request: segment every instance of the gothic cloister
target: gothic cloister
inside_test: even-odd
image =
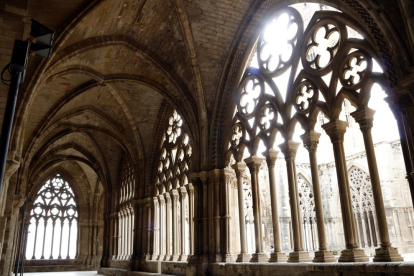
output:
[[[143,272],[176,275],[414,275],[414,2],[409,0],[307,0],[5,0],[0,3],[0,66],[9,64],[14,39],[26,39],[29,35],[31,17],[56,31],[52,57],[46,61],[30,57],[24,81],[20,90],[0,201],[0,275],[7,276],[14,274],[21,227],[25,240],[21,250],[26,272],[98,271],[102,275],[132,275]],[[0,89],[0,119],[4,113],[8,86],[1,84]],[[27,215],[23,221],[22,210],[25,203],[29,205]]]

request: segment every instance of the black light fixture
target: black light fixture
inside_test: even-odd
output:
[[[9,92],[4,114],[0,140],[0,197],[2,189],[9,145],[13,122],[20,83],[24,81],[24,77],[27,65],[27,57],[28,51],[31,55],[49,59],[53,48],[54,31],[41,24],[37,20],[32,19],[30,38],[25,41],[15,39],[11,61],[3,70],[1,73],[1,80],[4,84],[9,85]],[[7,69],[10,73],[10,79],[7,80],[2,76]]]
[[[31,19],[32,23],[31,27],[30,38],[31,43],[30,46],[30,54],[38,57],[45,58],[49,59],[53,48],[54,31],[48,28],[40,23],[34,19]]]

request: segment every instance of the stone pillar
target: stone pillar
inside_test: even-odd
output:
[[[153,246],[153,250],[151,260],[156,260],[159,258],[160,252],[160,228],[159,224],[160,218],[160,205],[158,199],[158,197],[153,197]]]
[[[344,147],[343,143],[346,130],[348,123],[340,120],[334,120],[322,126],[330,138],[333,146],[338,182],[341,207],[345,239],[346,249],[342,251],[341,255],[338,261],[341,262],[364,262],[369,261],[368,257],[365,254],[364,250],[360,249],[357,243],[355,220],[353,214],[350,187],[347,171]]]
[[[254,254],[252,254],[252,258],[249,262],[268,262],[269,258],[267,254],[264,252],[263,247],[262,223],[261,216],[261,209],[260,192],[258,179],[258,175],[260,167],[263,162],[264,158],[255,156],[253,156],[244,160],[247,165],[249,169],[251,174],[252,194],[253,204],[254,226],[255,232],[256,250]]]
[[[334,256],[332,251],[328,250],[326,240],[325,228],[323,212],[323,207],[320,188],[318,166],[316,153],[319,140],[320,134],[313,131],[311,131],[301,136],[304,143],[304,147],[308,150],[311,170],[312,182],[315,206],[316,220],[319,246],[318,251],[315,252],[315,256],[312,262],[336,262],[337,260]]]
[[[208,262],[209,248],[209,227],[208,206],[208,188],[207,177],[204,171],[199,176],[202,183],[202,193],[203,201],[202,218],[203,232],[202,230],[203,244],[203,262]]]
[[[211,188],[212,192],[212,197],[210,201],[212,205],[213,216],[213,220],[214,221],[210,220],[212,228],[212,232],[211,233],[213,238],[210,242],[210,248],[212,248],[212,253],[210,256],[210,262],[222,262],[221,247],[221,233],[220,218],[221,220],[220,211],[220,207],[222,203],[220,199],[220,179],[221,173],[219,169],[215,169],[210,172],[210,178],[211,180],[209,184]]]
[[[187,261],[187,255],[185,254],[186,246],[186,230],[185,232],[186,225],[186,221],[185,217],[186,215],[185,208],[186,202],[187,192],[186,188],[182,187],[181,186],[178,190],[180,195],[180,203],[181,209],[180,207],[181,215],[180,213],[181,226],[181,230],[180,237],[181,235],[180,242],[180,253],[181,253],[178,259],[178,261]],[[190,218],[189,216],[189,220],[190,222]],[[191,231],[189,228],[189,232]]]
[[[246,164],[243,162],[239,162],[232,166],[236,173],[238,189],[238,208],[239,214],[240,236],[240,240],[241,250],[237,257],[236,262],[246,262],[250,261],[251,257],[247,250],[246,233],[245,215],[244,208],[245,203],[244,200],[243,179],[246,169]]]
[[[165,199],[166,220],[165,227],[165,240],[164,242],[166,247],[164,261],[166,261],[170,260],[171,256],[171,242],[172,238],[171,231],[171,199],[170,195],[167,191],[164,195]]]
[[[378,171],[371,130],[373,126],[373,118],[375,111],[367,107],[362,107],[351,114],[359,124],[363,135],[371,182],[374,201],[380,241],[380,247],[375,250],[374,262],[382,262],[403,261],[403,259],[399,253],[397,248],[391,246],[388,229],[382,193]],[[376,234],[374,230],[374,235]]]
[[[231,251],[231,230],[230,226],[231,220],[230,208],[231,196],[231,184],[233,177],[234,172],[230,169],[225,168],[224,171],[224,183],[222,191],[223,209],[224,230],[224,234],[223,239],[224,239],[223,254],[223,262],[235,262],[235,257]]]
[[[120,236],[119,229],[119,214],[116,212],[115,212],[111,214],[111,215],[113,219],[113,251],[112,260],[116,260],[118,258],[119,250],[119,234]]]
[[[165,214],[165,200],[163,195],[159,195],[158,197],[159,205],[159,211],[160,209],[159,216],[159,255],[157,259],[157,260],[163,261],[166,255],[165,249],[165,245],[164,247],[166,240],[165,235],[166,231]]]
[[[275,173],[275,163],[277,159],[278,151],[270,149],[263,153],[266,158],[267,168],[268,166],[269,178],[270,194],[271,202],[272,220],[273,228],[274,248],[274,252],[271,254],[269,262],[286,262],[287,260],[286,253],[282,252],[280,232],[278,211],[277,200],[276,178]]]
[[[288,262],[310,262],[311,260],[309,253],[303,250],[302,229],[302,223],[300,215],[299,200],[298,190],[297,185],[297,180],[295,160],[296,154],[299,144],[290,140],[279,146],[284,155],[286,163],[287,169],[289,192],[289,199],[291,212],[293,239],[294,251],[289,254]]]
[[[186,185],[188,195],[188,199],[189,207],[188,205],[189,211],[189,244],[190,242],[189,249],[189,254],[190,256],[194,254],[194,244],[195,240],[194,233],[194,222],[195,216],[194,211],[195,213],[194,206],[194,189],[193,185],[190,183]]]
[[[169,261],[177,261],[179,257],[179,253],[178,236],[179,235],[178,230],[178,201],[179,195],[177,190],[175,189],[174,189],[170,191],[170,195],[172,208],[172,219],[171,217],[172,223],[172,254],[169,259]]]
[[[146,230],[147,231],[146,238],[146,260],[151,260],[151,239],[153,228],[152,223],[152,219],[151,219],[153,211],[152,208],[152,198],[147,198],[146,201],[146,207],[148,214],[147,213]]]

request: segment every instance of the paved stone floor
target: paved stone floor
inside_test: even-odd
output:
[[[49,272],[31,273],[24,273],[24,275],[31,276],[90,276],[103,275],[101,274],[97,274],[97,272],[95,271],[75,271],[71,272]]]

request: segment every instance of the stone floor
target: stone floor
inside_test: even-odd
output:
[[[73,271],[71,272],[49,272],[31,273],[24,273],[24,275],[31,276],[98,276],[103,274],[97,274],[97,272],[95,271]]]

